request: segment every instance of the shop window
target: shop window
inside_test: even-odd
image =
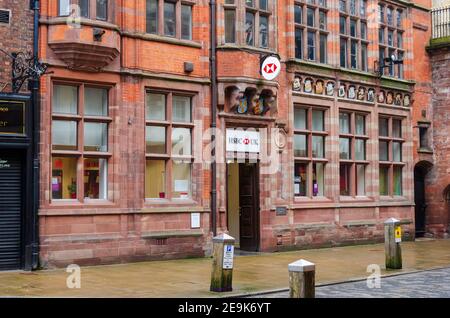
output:
[[[156,34],[187,40],[192,40],[192,17],[193,5],[181,3],[180,0],[169,1],[159,0],[146,0],[146,33]],[[160,27],[159,21],[163,22]],[[181,26],[178,29],[177,26]]]
[[[187,199],[192,197],[191,189],[192,185],[191,178],[193,157],[192,140],[192,132],[193,128],[192,117],[192,96],[183,95],[172,92],[148,92],[146,96],[146,150],[145,195],[145,199]]]
[[[366,191],[365,187],[366,183],[366,178],[365,174],[368,163],[366,156],[366,145],[368,138],[366,131],[366,115],[364,114],[351,112],[340,112],[339,118],[340,144],[340,194],[343,196],[362,196],[366,195]]]
[[[52,102],[52,178],[51,182],[52,194],[52,200],[77,200],[84,202],[90,199],[107,199],[107,171],[109,154],[108,149],[108,128],[111,121],[108,111],[108,89],[81,84],[77,85],[54,84]],[[83,103],[78,102],[83,99]]]
[[[362,0],[351,0],[347,1],[340,1],[340,14],[339,19],[340,41],[340,67],[349,68],[367,71],[368,60],[367,47],[368,47],[367,32],[366,1]]]
[[[328,36],[327,25],[327,15],[328,11],[326,7],[326,1],[315,1],[311,2],[299,1],[295,1],[294,5],[295,27],[295,57],[298,59],[303,59],[323,63],[327,63],[327,40]]]
[[[326,138],[328,134],[325,129],[325,110],[309,107],[300,107],[296,106],[294,109],[294,152],[295,162],[294,185],[295,196],[306,197],[310,197],[325,196],[325,191],[324,184],[327,159],[325,157],[326,151],[325,146]]]
[[[379,142],[380,177],[380,195],[385,196],[399,196],[403,194],[402,180],[403,176],[402,172],[404,164],[402,151],[403,145],[405,141],[402,134],[402,121],[400,118],[386,117],[380,117],[379,122],[380,127]]]

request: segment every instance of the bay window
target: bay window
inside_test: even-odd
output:
[[[77,6],[80,10],[74,11],[76,15],[78,13],[80,17],[87,18],[105,21],[109,20],[110,15],[110,10],[108,0],[58,0],[58,5],[57,10],[58,16],[67,16],[71,15],[74,7]]]

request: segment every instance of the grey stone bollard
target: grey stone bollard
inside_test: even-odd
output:
[[[385,230],[385,249],[386,265],[386,269],[402,269],[402,259],[400,241],[401,243],[401,233],[400,221],[394,218],[390,218],[384,222]]]
[[[213,258],[211,280],[210,291],[217,292],[227,292],[232,291],[232,278],[234,258],[234,247],[235,239],[227,234],[221,234],[213,238]]]
[[[290,298],[315,298],[315,264],[302,259],[288,265],[289,275]]]

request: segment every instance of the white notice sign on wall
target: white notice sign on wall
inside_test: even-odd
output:
[[[234,250],[234,246],[232,245],[224,245],[223,262],[223,269],[233,269],[233,264]]]

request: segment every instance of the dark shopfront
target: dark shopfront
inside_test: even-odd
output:
[[[35,217],[33,211],[33,146],[32,116],[30,96],[11,94],[0,94],[0,271],[5,270],[30,269],[34,267],[33,256],[36,252],[35,243]]]

